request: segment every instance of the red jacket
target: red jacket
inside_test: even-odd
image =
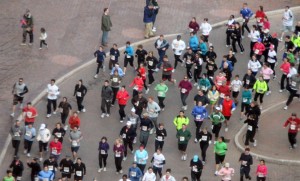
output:
[[[143,80],[146,80],[146,69],[144,67],[140,67],[142,68],[139,68],[138,72],[139,72]]]
[[[60,155],[62,149],[62,145],[60,141],[59,141],[56,143],[55,141],[51,141],[49,146],[50,148],[50,153],[54,155]]]
[[[232,115],[231,112],[233,105],[233,100],[230,99],[228,102],[226,99],[224,99],[222,105],[222,114],[225,116],[230,116]]]
[[[223,98],[225,97],[223,96],[229,95],[230,97],[230,89],[228,85],[222,85],[218,88],[219,94],[220,92],[220,97]]]
[[[253,47],[253,49],[254,53],[258,55],[262,55],[263,53],[264,50],[265,52],[265,47],[263,43],[259,42],[256,42]],[[259,50],[258,51],[258,52],[255,51]]]
[[[287,74],[285,75],[289,74],[290,68],[290,63],[288,62],[284,63],[280,66],[281,71],[285,74]]]
[[[117,93],[116,98],[118,101],[119,105],[126,105],[129,98],[130,97],[127,91],[128,90],[121,91],[120,89]]]
[[[289,124],[289,128],[288,132],[291,133],[297,133],[298,131],[299,128],[300,130],[300,119],[296,117],[295,119],[291,119],[293,118],[292,117],[288,118],[284,124],[284,127],[287,127]]]
[[[80,120],[78,116],[77,117],[73,116],[70,116],[69,121],[70,128],[73,129],[75,126],[80,127]]]
[[[144,83],[142,78],[135,77],[131,84],[130,83],[130,87],[134,86],[135,85],[134,89],[138,89],[136,90],[141,91],[143,90]]]
[[[257,11],[256,12],[255,18],[257,18],[257,20],[260,24],[261,23],[265,16],[266,16],[264,12],[259,10]]]

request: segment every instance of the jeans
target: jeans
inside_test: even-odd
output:
[[[110,100],[108,100],[102,99],[101,104],[101,109],[102,113],[105,113],[110,114],[110,110],[111,104]],[[106,111],[105,109],[106,107]]]
[[[102,45],[106,45],[107,44],[108,36],[109,31],[103,31],[102,38]]]
[[[51,114],[51,103],[53,106],[53,111],[56,111],[57,107],[57,100],[55,99],[51,100],[53,99],[48,99],[47,106],[47,114]]]
[[[186,104],[186,100],[188,96],[189,95],[185,93],[181,93],[181,95],[180,93],[181,99],[183,106],[184,106],[188,105]]]
[[[158,48],[159,59],[159,63],[157,64],[157,68],[160,68],[163,61],[163,58],[166,52],[166,51],[159,49]]]

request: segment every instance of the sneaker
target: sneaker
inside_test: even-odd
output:
[[[282,40],[282,38],[277,39],[281,42]]]
[[[47,114],[46,118],[47,116],[47,118],[51,117],[51,114]]]
[[[202,163],[204,166],[206,162],[204,161],[202,161]]]
[[[120,170],[119,173],[122,174],[123,172],[123,170]]]
[[[226,47],[229,47],[229,45],[226,45]]]
[[[254,140],[253,146],[256,147],[257,145],[257,140]]]
[[[197,86],[197,90],[201,89],[200,88],[200,86]]]
[[[161,111],[164,111],[166,109],[162,108]]]
[[[294,147],[293,146],[289,146],[289,149],[294,149]]]
[[[86,112],[86,109],[84,108],[83,107],[82,112]]]
[[[105,173],[107,170],[105,166],[103,170]]]
[[[55,116],[57,112],[55,111],[53,113]]]
[[[228,132],[228,127],[225,127],[225,132]]]
[[[185,162],[187,158],[187,154],[186,153],[183,157],[183,159]]]
[[[151,129],[149,134],[151,134],[149,135],[153,134],[153,129]]]
[[[157,68],[153,71],[158,72],[159,70],[159,68]]]
[[[287,110],[288,108],[288,106],[286,106],[282,109]]]
[[[111,115],[107,114],[106,113],[106,117],[109,117]]]
[[[32,46],[32,43],[28,43],[29,46]]]
[[[24,154],[27,154],[27,150],[24,150]]]
[[[131,154],[135,153],[134,152],[134,150],[131,150]]]
[[[215,171],[214,175],[217,176],[218,175],[218,171]]]
[[[80,111],[79,110],[76,111],[79,115]]]
[[[148,88],[145,93],[146,94],[148,94],[150,89]]]
[[[11,113],[10,116],[13,117],[14,117],[14,113]]]
[[[183,110],[187,110],[188,106],[187,105],[183,107]]]
[[[173,69],[172,72],[173,74],[175,71],[175,69]]]
[[[184,159],[184,155],[182,155],[181,158],[182,161]]]
[[[240,54],[243,54],[244,52],[245,51],[241,51]]]
[[[39,48],[39,50],[42,50],[42,48]]]
[[[267,91],[266,94],[267,96],[271,94],[271,91]]]
[[[136,136],[133,141],[134,144],[137,142],[136,139],[137,141]],[[133,154],[133,149],[132,152]]]
[[[26,46],[28,44],[24,43],[19,44],[22,46]]]
[[[297,144],[294,144],[293,147],[296,148],[297,146]]]
[[[99,168],[98,170],[99,174],[103,169],[101,168]]]
[[[198,83],[194,83],[194,86],[198,86]]]
[[[244,36],[240,36],[242,37],[243,40],[244,38]]]
[[[67,130],[68,129],[68,125],[65,125],[64,128],[64,130]]]
[[[125,157],[124,156],[123,161],[126,161],[127,157]]]
[[[96,80],[98,77],[97,73],[94,77]]]
[[[281,89],[278,91],[281,93],[284,91]]]
[[[175,80],[174,78],[173,83],[176,84],[176,79]]]
[[[264,107],[260,106],[260,110],[264,109],[262,108]]]
[[[31,154],[29,153],[27,153],[27,157],[31,157]]]
[[[123,119],[120,119],[120,123],[123,123]]]
[[[273,80],[276,80],[276,75],[274,75],[273,78]]]
[[[104,113],[102,113],[101,116],[101,118],[104,118],[106,114]]]
[[[40,162],[44,160],[43,159],[41,156],[39,159]]]
[[[196,137],[194,141],[196,144],[198,141]]]

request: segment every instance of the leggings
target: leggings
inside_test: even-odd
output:
[[[99,158],[98,156],[99,162],[99,168],[102,168],[102,164],[103,162],[103,166],[106,167],[107,161],[106,163],[108,155],[109,154],[101,154],[99,151]]]
[[[260,104],[264,103],[263,102],[264,93],[258,93],[256,92],[254,97],[254,101],[258,101],[257,100],[259,96]]]

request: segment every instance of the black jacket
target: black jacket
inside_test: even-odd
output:
[[[76,84],[75,86],[74,93],[74,97],[76,94],[76,97],[78,97],[77,94],[78,96],[77,92],[81,93],[81,97],[84,97],[85,96],[87,92],[87,88],[83,85],[82,84],[79,88],[79,84]]]
[[[102,98],[106,100],[110,100],[108,101],[112,100],[113,96],[113,92],[111,87],[109,86],[103,86],[101,92],[101,98]]]
[[[120,136],[124,139],[122,140],[133,141],[134,137],[136,137],[136,135],[137,135],[135,130],[132,126],[128,129],[127,125],[126,127],[125,125],[120,131]],[[126,131],[127,129],[127,133]],[[124,136],[125,135],[127,136]]]
[[[37,175],[39,175],[37,174],[41,171],[41,167],[40,164],[36,162],[35,163],[33,162],[29,162],[31,163],[27,163],[28,167],[29,167],[33,170],[31,170],[31,175],[35,175],[33,176]]]

